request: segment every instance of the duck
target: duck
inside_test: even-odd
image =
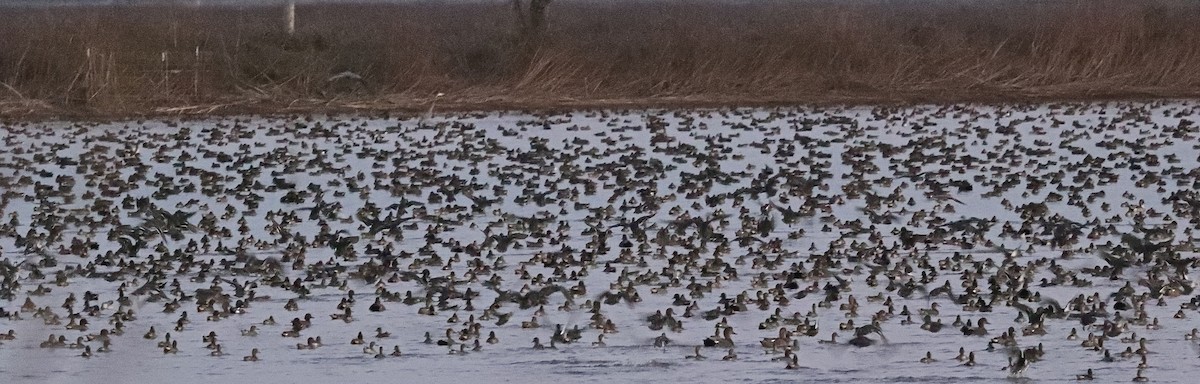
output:
[[[1139,348],[1134,352],[1140,355],[1145,355],[1149,353],[1150,353],[1147,347],[1147,340],[1143,337],[1144,338],[1139,338],[1138,342]]]
[[[369,306],[369,308],[368,308],[370,312],[382,312],[386,310],[385,306],[382,303],[381,298],[377,297],[376,296],[374,303]]]
[[[839,335],[835,332],[836,333],[832,333],[829,340],[818,340],[819,345],[820,344],[838,344],[837,339]]]
[[[868,338],[864,335],[859,335],[846,342],[849,344],[856,347],[865,347],[873,345],[876,342],[872,339]]]
[[[790,345],[791,332],[786,328],[781,327],[779,330],[778,336],[774,338],[764,338],[759,342],[763,348],[773,351],[777,351],[778,349],[786,347]]]
[[[694,349],[694,354],[685,356],[685,359],[694,360],[703,360],[707,358],[701,354],[701,346],[695,346]]]
[[[372,341],[367,346],[362,349],[363,353],[369,355],[375,355],[379,353],[382,349],[381,347],[377,347],[376,343]]]
[[[943,328],[943,324],[940,318],[935,323],[929,315],[925,315],[923,318],[923,322],[921,326],[921,329],[928,331],[932,333],[938,333]]]
[[[164,337],[164,340],[157,343],[156,346],[160,348],[164,348],[170,346],[172,342],[170,333],[166,333]]]
[[[455,344],[453,336],[452,337],[453,329],[447,328],[445,332],[445,338],[437,340],[436,344],[440,346],[449,346]]]
[[[926,309],[919,309],[918,311],[919,315],[923,316],[935,317],[940,314],[940,309],[939,311],[940,306],[938,302],[934,302],[930,304],[930,308]]]
[[[925,357],[924,357],[919,361],[922,363],[927,364],[932,363],[937,361],[935,360],[934,360],[932,356],[931,351],[927,351]]]
[[[653,346],[656,347],[661,348],[665,347],[670,344],[672,340],[666,336],[665,332],[658,336],[653,339]]]
[[[103,339],[101,342],[101,345],[95,352],[106,353],[111,351],[111,340],[107,339]]]
[[[256,362],[260,360],[259,353],[259,349],[255,348],[253,348],[250,355],[249,356],[245,356],[243,357],[243,361],[250,362]]]
[[[177,354],[178,350],[177,341],[173,340],[174,341],[171,341],[170,345],[163,348],[163,353],[166,354]]]
[[[1148,377],[1144,376],[1144,369],[1140,368],[1137,371],[1136,376],[1131,380],[1134,382],[1147,382],[1149,381]]]
[[[985,327],[990,322],[985,318],[981,318],[976,322],[976,326],[972,327],[969,320],[961,329],[962,333],[967,336],[983,336],[987,335],[988,331]]]
[[[792,370],[799,369],[798,358],[798,356],[793,354],[785,367],[785,369]]]
[[[1095,380],[1094,379],[1094,377],[1093,370],[1090,368],[1083,374],[1076,375],[1076,380],[1085,381]]]
[[[786,362],[790,360],[793,355],[793,349],[789,347],[784,349],[782,356],[774,357],[770,359],[773,362]]]
[[[731,348],[727,350],[727,354],[723,357],[722,358],[723,361],[733,361],[737,360],[738,356],[733,348]]]
[[[703,340],[703,346],[708,347],[716,347],[729,348],[734,346],[734,342],[731,337],[737,333],[731,327],[723,327],[723,329],[719,329],[714,335]]]

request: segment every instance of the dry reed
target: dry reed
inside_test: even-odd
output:
[[[507,2],[301,5],[297,11],[297,34],[288,37],[282,30],[283,7],[248,8],[167,6],[16,8],[0,10],[0,102],[98,114],[209,111],[232,105],[400,107],[419,111],[436,92],[447,93],[440,105],[478,107],[581,105],[662,100],[750,104],[770,102],[1016,100],[1046,98],[1143,97],[1185,97],[1200,94],[1200,8],[1200,3],[1182,0],[1119,1],[1115,0],[1042,1],[962,0],[926,1],[815,0],[738,3],[715,1],[558,1],[552,6],[547,34],[535,44],[519,42]],[[353,74],[335,82],[328,79],[345,71]]]

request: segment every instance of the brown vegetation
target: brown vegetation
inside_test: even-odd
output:
[[[751,104],[807,102],[885,102],[1118,97],[1191,97],[1200,92],[1200,3],[1183,0],[1125,0],[1031,1],[1002,0],[888,1],[855,0],[722,2],[718,1],[563,1],[552,4],[545,30],[535,44],[524,43],[510,2],[347,5],[301,5],[297,11],[297,34],[290,37],[282,32],[282,8],[156,7],[0,8],[0,114],[14,115],[34,111],[77,112],[87,114],[192,113],[238,110],[240,105],[267,108],[422,108],[435,92],[448,94],[439,104],[466,108],[609,105],[614,103]],[[346,75],[332,82],[329,78],[347,71],[362,78]]]

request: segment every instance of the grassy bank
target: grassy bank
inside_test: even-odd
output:
[[[1179,97],[1200,96],[1200,3],[1188,1],[1001,1],[771,1],[742,4],[698,1],[594,2],[559,0],[552,5],[547,32],[535,43],[516,35],[508,2],[460,4],[302,5],[297,9],[297,33],[289,37],[282,32],[283,7],[237,8],[169,6],[155,7],[72,7],[0,9],[0,114],[133,114],[205,113],[238,110],[394,108],[420,110],[439,92],[446,93],[438,105],[468,108],[659,104],[750,104],[808,102],[877,102]]]

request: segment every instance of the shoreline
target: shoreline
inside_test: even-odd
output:
[[[434,113],[516,111],[544,113],[584,110],[768,108],[791,107],[859,106],[899,106],[965,104],[1027,104],[1113,102],[1147,102],[1200,99],[1200,91],[1121,90],[1117,91],[1055,92],[1036,93],[1026,92],[978,93],[948,91],[942,92],[888,92],[852,94],[832,93],[823,95],[758,97],[746,95],[695,95],[644,97],[607,97],[585,98],[519,97],[515,98],[475,96],[438,98],[434,107]],[[426,113],[433,98],[388,96],[370,98],[322,99],[308,98],[291,100],[228,98],[196,103],[168,102],[149,103],[117,108],[96,108],[55,105],[43,100],[0,99],[0,122],[11,123],[56,121],[93,122],[145,119],[204,118],[239,116],[275,116],[293,114],[356,114],[363,115],[386,114],[416,115]]]

